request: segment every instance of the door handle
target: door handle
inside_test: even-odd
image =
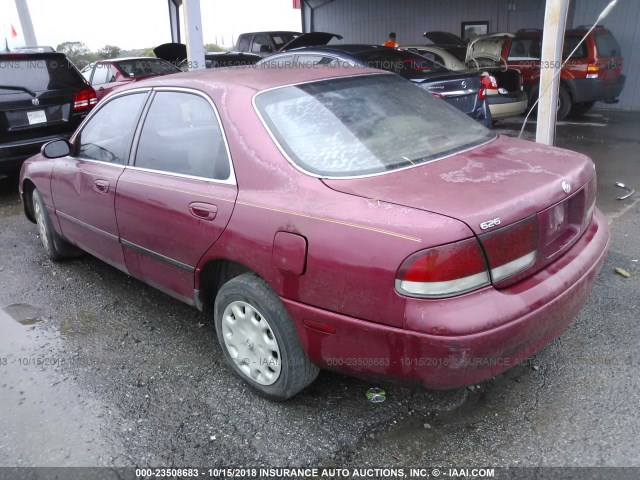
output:
[[[194,217],[206,220],[211,221],[216,217],[217,211],[217,206],[210,204],[198,202],[194,202],[189,205],[189,211]]]
[[[94,181],[94,190],[98,192],[99,193],[108,193],[110,185],[110,183],[106,180],[101,180],[99,179]]]

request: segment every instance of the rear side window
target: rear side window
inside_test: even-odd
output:
[[[116,78],[115,75],[116,73],[113,67],[109,64],[104,63],[96,64],[95,69],[92,80],[92,85],[97,85],[115,82]]]
[[[618,44],[616,40],[612,34],[608,32],[601,33],[595,33],[595,40],[598,57],[605,57],[620,56],[620,49]]]
[[[563,59],[568,58],[569,54],[575,49],[582,37],[578,36],[571,35],[565,37],[563,49]],[[587,45],[585,40],[580,46],[576,52],[572,57],[572,59],[582,59],[587,58]]]
[[[261,34],[259,35],[255,35],[253,40],[252,47],[251,51],[255,53],[260,53],[263,46],[264,47],[268,47],[270,52],[272,48],[270,43],[269,38],[266,34]]]
[[[141,93],[121,96],[109,101],[90,118],[81,131],[79,144],[78,157],[85,159],[97,160],[111,163],[126,164],[130,145],[137,119],[147,94]]]
[[[243,52],[245,52],[249,50],[249,36],[243,35],[239,38],[237,47],[238,51]]]
[[[220,180],[227,180],[230,175],[229,160],[221,129],[217,118],[209,102],[197,95],[178,92],[157,92],[144,123],[136,153],[135,166],[155,170]]]
[[[38,92],[50,90],[74,88],[81,88],[84,84],[81,76],[65,56],[60,55],[43,57],[34,55],[20,55],[20,59],[10,55],[8,56],[0,56],[0,85],[22,87],[34,92]],[[0,91],[5,92],[0,86]]]

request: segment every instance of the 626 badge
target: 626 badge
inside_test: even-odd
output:
[[[489,228],[500,225],[500,218],[496,218],[491,220],[490,220],[480,223],[480,228],[483,230],[489,229]]]

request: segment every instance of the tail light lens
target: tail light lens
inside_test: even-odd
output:
[[[89,88],[76,92],[74,96],[73,110],[77,111],[91,108],[97,104],[97,100],[95,91],[93,88]]]
[[[487,98],[486,88],[483,86],[482,85],[478,91],[478,98],[479,100],[483,100]]]
[[[487,89],[498,89],[497,81],[495,77],[491,75],[483,75],[481,78],[482,85]]]
[[[589,64],[587,67],[587,71],[586,78],[590,79],[591,78],[598,78],[599,74],[599,65],[597,64]]]
[[[474,238],[416,252],[403,262],[396,275],[396,290],[401,294],[414,297],[439,298],[457,295],[491,284],[484,255],[478,241]]]
[[[499,282],[527,269],[535,263],[538,247],[539,237],[537,216],[534,215],[515,224],[484,234],[479,237],[487,257],[493,283]]]

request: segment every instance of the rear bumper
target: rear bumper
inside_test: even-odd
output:
[[[0,172],[18,171],[24,160],[40,152],[41,146],[49,141],[60,138],[69,138],[73,135],[74,130],[66,132],[62,132],[58,134],[39,137],[6,143],[0,143]]]
[[[612,83],[604,83],[600,78],[588,79],[571,79],[565,81],[568,86],[573,100],[573,102],[577,103],[601,101],[606,102],[613,102],[619,97],[624,87],[626,79],[625,75],[620,75],[616,81]]]
[[[523,91],[515,94],[503,95],[489,95],[486,100],[489,106],[493,120],[521,115],[527,109],[528,101],[528,96],[526,92]]]
[[[418,307],[420,300],[408,301],[405,316],[406,330],[373,323],[322,310],[285,299],[283,301],[294,322],[303,345],[311,361],[324,368],[365,377],[395,378],[420,383],[429,388],[453,388],[478,382],[496,375],[518,364],[545,346],[561,333],[583,307],[591,291],[597,274],[605,259],[609,238],[607,221],[597,209],[592,224],[572,249],[544,270],[504,290],[497,290],[492,287],[483,289],[478,301],[468,299],[474,295],[469,294],[442,302],[443,315],[466,326],[479,328],[474,333],[452,334],[422,333],[408,326],[421,324],[426,312]],[[479,329],[487,325],[498,325],[493,328]],[[336,333],[325,333],[327,327]]]

